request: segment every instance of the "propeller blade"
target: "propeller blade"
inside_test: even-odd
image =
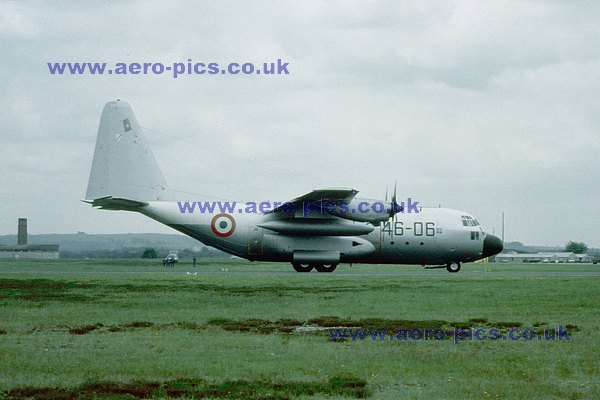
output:
[[[397,202],[397,179],[394,186],[394,190],[391,204],[392,208],[390,212],[390,217],[393,217],[397,212],[401,212],[403,208],[399,206]],[[386,197],[386,202],[387,200],[387,195]]]

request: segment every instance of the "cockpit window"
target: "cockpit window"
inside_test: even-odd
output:
[[[462,215],[461,217],[463,226],[478,226],[480,225],[478,221],[472,217],[467,215]]]

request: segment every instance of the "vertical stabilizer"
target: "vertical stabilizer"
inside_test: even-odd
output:
[[[165,181],[143,132],[129,104],[124,101],[119,100],[106,103],[101,117],[92,166],[87,189],[86,200],[92,200],[108,196],[136,200],[163,200],[167,190]]]

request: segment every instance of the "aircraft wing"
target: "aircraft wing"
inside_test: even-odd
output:
[[[303,214],[304,205],[308,203],[314,204],[314,210],[319,210],[319,205],[329,202],[336,204],[343,202],[350,203],[359,191],[348,188],[329,188],[316,190],[294,199],[268,213],[267,220],[258,226],[286,235],[333,236],[352,236],[368,234],[374,230],[373,225],[366,223],[359,223],[345,220],[334,215],[317,211],[308,215]],[[293,204],[295,212],[291,213],[285,209]]]
[[[337,204],[343,201],[348,203],[355,197],[358,192],[357,190],[350,188],[329,188],[327,189],[318,189],[287,202],[293,204],[295,209],[302,209],[303,204],[310,202],[318,206],[319,203],[333,202],[333,203]],[[276,213],[282,211],[285,206],[283,205],[268,213]]]

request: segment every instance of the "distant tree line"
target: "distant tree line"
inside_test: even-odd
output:
[[[158,258],[162,259],[173,249],[159,248],[149,248],[128,247],[116,250],[90,250],[74,251],[60,250],[60,258],[67,259],[121,259]],[[207,247],[203,247],[199,252],[191,249],[186,249],[177,251],[178,255],[180,259],[205,258],[230,258],[228,254],[212,248]]]

